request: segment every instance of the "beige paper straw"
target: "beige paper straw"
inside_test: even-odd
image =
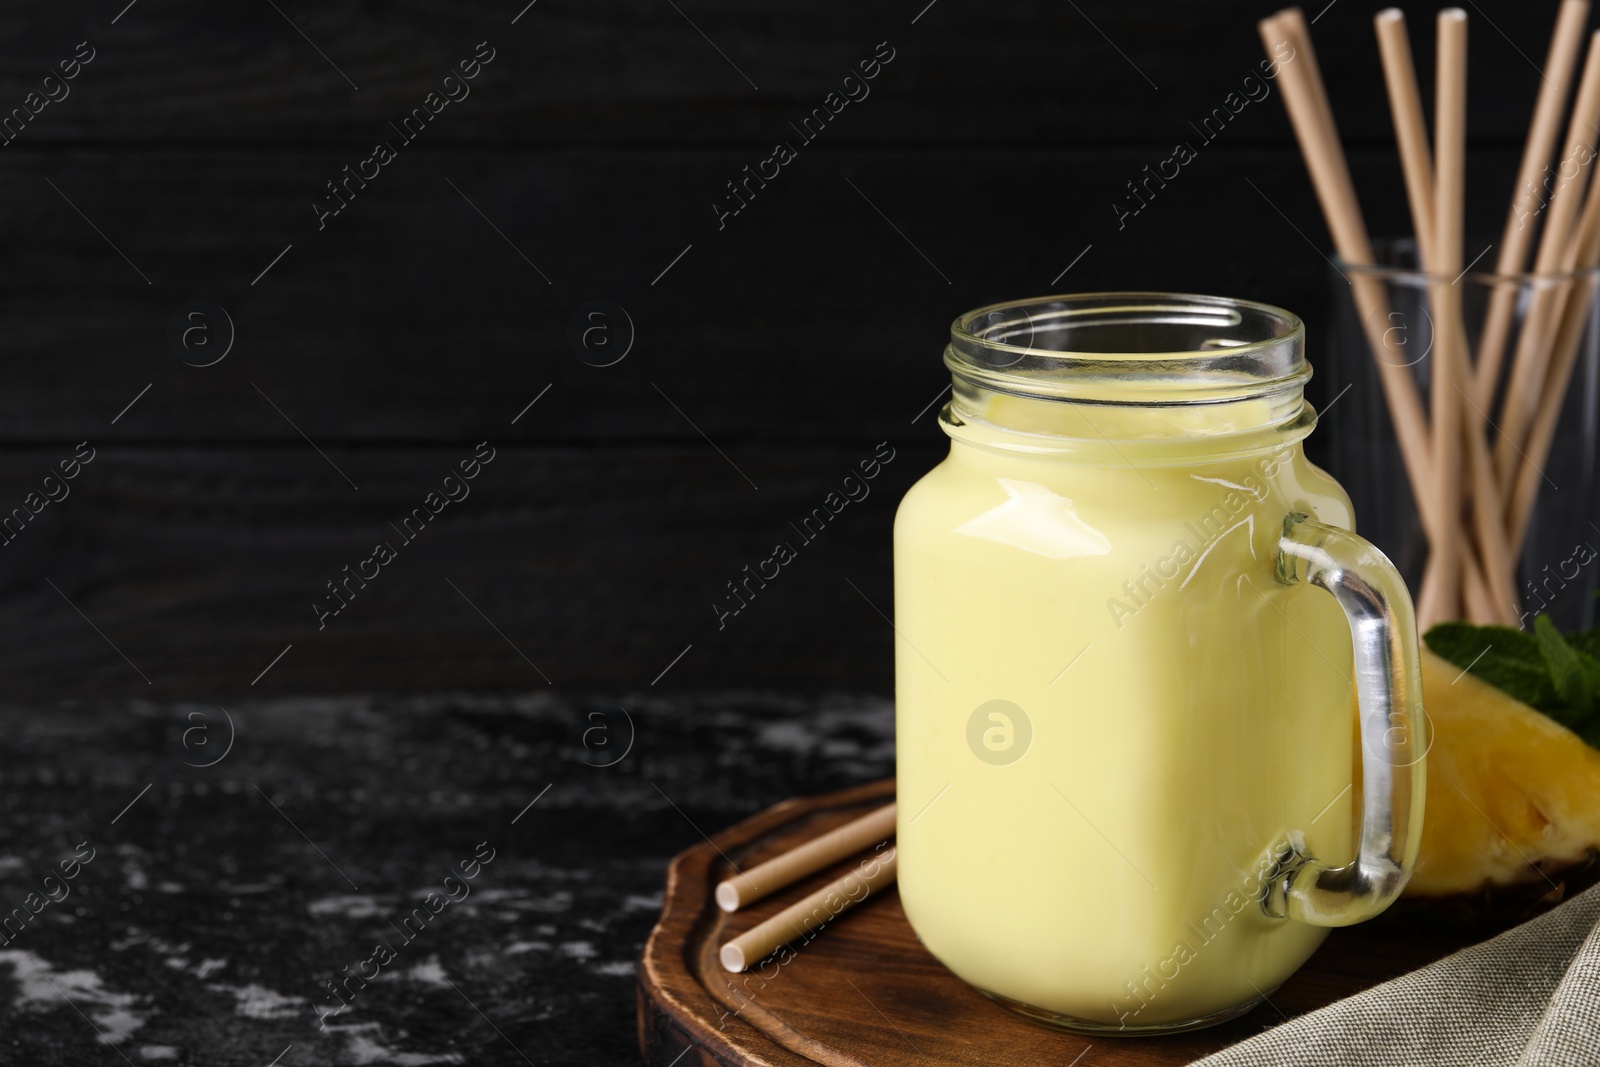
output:
[[[824,834],[802,845],[725,880],[717,886],[714,895],[719,906],[725,911],[735,911],[826,867],[841,859],[894,836],[897,805],[891,803]]]
[[[1435,257],[1430,292],[1435,314],[1430,413],[1437,511],[1446,529],[1460,524],[1462,513],[1462,415],[1466,341],[1463,330],[1461,288],[1454,282],[1462,267],[1465,163],[1467,16],[1459,7],[1440,10],[1436,23],[1435,163],[1433,236]],[[1437,559],[1431,576],[1439,587],[1428,603],[1437,614],[1417,621],[1423,627],[1460,616],[1461,538],[1448,535],[1435,539],[1429,550]]]
[[[1475,420],[1466,419],[1462,429],[1469,465],[1473,528],[1487,577],[1480,573],[1471,554],[1465,553],[1463,595],[1479,607],[1469,612],[1470,621],[1485,624],[1497,621],[1503,625],[1517,627],[1520,614],[1520,599],[1515,587],[1515,555],[1501,517],[1505,504],[1492,470],[1492,456]],[[1493,610],[1485,614],[1480,608],[1486,599]]]
[[[725,969],[736,973],[765,958],[778,947],[811,935],[845,911],[894,883],[897,870],[897,849],[892,848],[869,861],[875,868],[868,874],[857,868],[787,908],[721,947],[718,957]]]
[[[1434,217],[1431,150],[1428,143],[1426,126],[1404,14],[1397,8],[1386,8],[1373,17],[1408,199],[1420,254],[1426,270],[1434,258]]]

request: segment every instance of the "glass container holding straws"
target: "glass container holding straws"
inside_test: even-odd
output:
[[[1470,271],[1456,280],[1468,351],[1476,355],[1468,385],[1467,424],[1482,433],[1491,462],[1509,473],[1501,506],[1516,567],[1514,625],[1545,613],[1563,630],[1595,625],[1596,589],[1600,587],[1600,502],[1596,495],[1600,442],[1600,273],[1592,269],[1555,276],[1498,276]],[[1329,274],[1332,313],[1326,331],[1327,405],[1322,417],[1331,430],[1328,460],[1332,473],[1349,487],[1364,534],[1388,553],[1414,590],[1421,586],[1429,544],[1412,490],[1406,479],[1370,342],[1376,331],[1389,342],[1376,359],[1404,367],[1424,397],[1432,388],[1435,323],[1429,285],[1436,282],[1420,269],[1415,244],[1406,240],[1377,243],[1374,267],[1337,262]],[[1550,381],[1544,415],[1507,417],[1507,377],[1516,372],[1518,352],[1531,352],[1537,344],[1544,349],[1537,359],[1566,382]],[[1352,275],[1381,285],[1383,312],[1363,314],[1355,299]],[[1511,310],[1493,333],[1502,339],[1499,358],[1485,358],[1485,327],[1497,302]],[[1533,329],[1529,314],[1549,311],[1562,301],[1567,332]]]

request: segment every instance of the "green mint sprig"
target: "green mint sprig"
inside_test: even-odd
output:
[[[1536,617],[1532,634],[1505,626],[1480,626],[1462,622],[1440,623],[1429,630],[1423,639],[1432,652],[1575,731],[1591,746],[1600,747],[1600,628],[1563,635],[1544,615]]]

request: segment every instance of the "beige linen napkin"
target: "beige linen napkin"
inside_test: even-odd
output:
[[[1485,1067],[1597,1067],[1600,1063],[1600,885],[1553,910],[1481,944],[1457,952],[1436,963],[1315,1011],[1198,1061],[1192,1067],[1453,1067],[1470,1064]]]

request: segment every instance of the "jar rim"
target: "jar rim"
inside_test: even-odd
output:
[[[952,323],[945,361],[954,376],[981,388],[1039,399],[1103,403],[1163,404],[1223,402],[1302,386],[1311,373],[1303,357],[1305,326],[1299,317],[1281,308],[1256,301],[1206,295],[1144,291],[1118,291],[1028,298],[995,303],[963,314]]]

